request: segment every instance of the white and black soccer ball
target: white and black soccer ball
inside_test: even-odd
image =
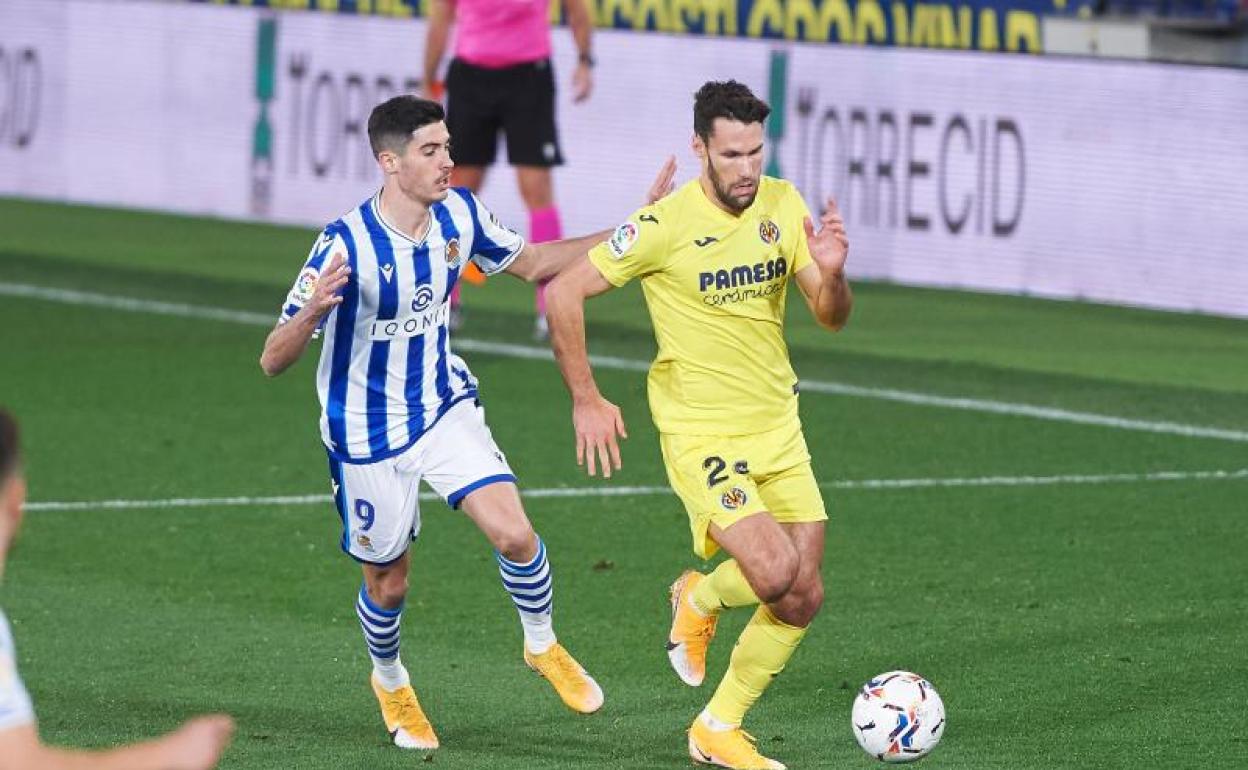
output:
[[[863,685],[853,703],[851,719],[854,735],[862,749],[880,761],[888,763],[902,763],[915,761],[929,754],[940,741],[945,725],[945,712],[943,702],[932,684],[919,675],[904,671],[891,671],[876,676]]]

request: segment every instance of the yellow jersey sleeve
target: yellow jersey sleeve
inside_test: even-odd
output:
[[[790,185],[786,195],[782,200],[783,217],[787,224],[785,231],[791,238],[790,243],[785,244],[792,268],[789,272],[793,275],[813,263],[803,221],[811,215],[801,195],[796,188]]]
[[[622,286],[630,280],[662,270],[670,257],[667,246],[668,236],[653,205],[639,210],[615,230],[610,238],[589,251],[589,258],[608,282],[617,287]]]

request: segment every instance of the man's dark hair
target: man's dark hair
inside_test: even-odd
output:
[[[716,118],[724,118],[747,124],[764,121],[770,113],[771,109],[769,105],[754,95],[747,86],[734,80],[724,81],[708,81],[695,93],[694,114],[694,131],[704,142],[708,142],[713,129],[713,123]]]
[[[400,95],[378,105],[371,112],[368,123],[368,133],[371,149],[376,158],[383,150],[401,154],[415,131],[424,126],[445,120],[444,108],[437,102],[410,95]]]
[[[0,409],[0,483],[5,482],[16,472],[20,460],[18,427],[16,421],[7,411]]]

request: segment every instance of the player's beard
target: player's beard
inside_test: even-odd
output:
[[[723,184],[723,180],[716,170],[713,162],[708,153],[707,158],[708,176],[717,198],[724,206],[737,214],[742,213],[752,205],[757,195],[759,179],[753,179],[754,189],[746,196],[732,196],[731,188]],[[746,180],[743,176],[737,183]]]

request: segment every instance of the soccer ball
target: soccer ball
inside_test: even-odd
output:
[[[916,761],[931,752],[940,741],[945,725],[945,712],[943,702],[932,684],[919,675],[903,671],[892,671],[878,675],[864,684],[853,703],[851,720],[854,735],[862,749],[880,761],[888,763],[902,763]]]

